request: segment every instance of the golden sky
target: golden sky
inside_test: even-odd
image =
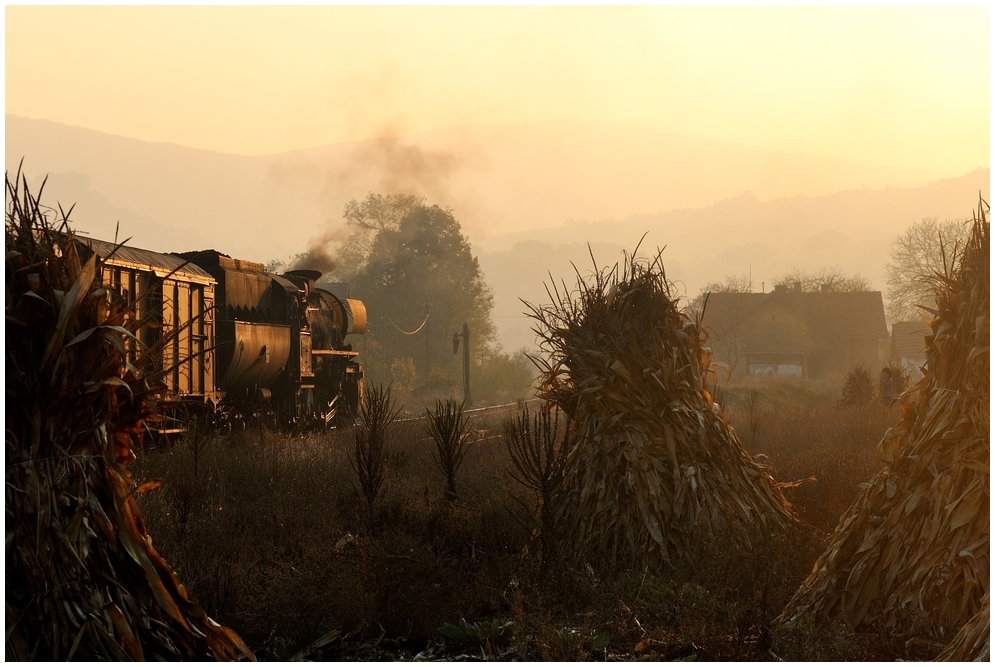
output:
[[[990,89],[989,7],[958,7],[429,7],[6,7],[6,113],[61,122],[134,138],[240,154],[263,154],[342,141],[462,125],[566,119],[614,121],[768,148],[924,168],[938,175],[958,175],[989,163]]]

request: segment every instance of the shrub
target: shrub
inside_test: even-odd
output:
[[[415,385],[417,378],[416,368],[413,359],[409,357],[395,359],[392,363],[390,369],[390,374],[393,379],[393,383],[401,393],[408,393]]]
[[[875,394],[874,384],[865,364],[859,364],[845,376],[842,386],[840,404],[848,406],[865,405],[873,401]]]

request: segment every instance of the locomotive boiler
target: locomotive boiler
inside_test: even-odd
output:
[[[365,333],[367,313],[361,301],[340,297],[315,285],[322,273],[311,270],[294,270],[279,275],[267,272],[262,264],[233,258],[216,250],[165,254],[89,239],[77,242],[102,260],[101,278],[110,295],[134,303],[136,338],[128,341],[130,363],[140,364],[165,386],[155,428],[166,433],[182,430],[190,415],[200,412],[210,417],[239,422],[253,415],[270,414],[286,425],[329,425],[338,419],[348,419],[358,412],[363,396],[363,371],[346,336]]]

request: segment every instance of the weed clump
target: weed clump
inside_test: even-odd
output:
[[[503,424],[503,432],[509,455],[513,464],[511,475],[516,481],[534,494],[538,502],[537,516],[533,519],[539,532],[542,562],[547,565],[555,557],[556,545],[556,505],[561,491],[568,440],[569,424],[565,430],[562,440],[558,440],[560,410],[545,406],[531,416],[527,405],[523,405],[517,415],[510,418]]]
[[[395,407],[396,402],[392,399],[390,386],[378,385],[367,390],[360,412],[359,421],[355,429],[355,442],[349,463],[358,477],[361,494],[365,502],[368,514],[372,516],[374,504],[387,477],[387,448],[388,430],[402,409]]]
[[[464,413],[464,404],[451,398],[444,402],[437,400],[435,412],[426,409],[427,424],[426,430],[435,442],[436,448],[435,462],[439,470],[445,477],[447,486],[446,497],[451,503],[457,498],[456,483],[456,476],[463,465],[473,434],[469,426],[469,416]]]

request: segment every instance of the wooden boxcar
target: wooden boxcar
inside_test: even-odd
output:
[[[215,296],[216,280],[205,270],[179,257],[93,239],[78,240],[85,256],[90,250],[99,257],[102,283],[112,299],[119,298],[133,304],[132,315],[138,322],[137,335],[140,346],[133,340],[127,340],[129,363],[136,364],[145,352],[152,351],[143,370],[160,377],[166,389],[160,412],[167,422],[157,425],[165,432],[178,430],[181,425],[167,423],[179,413],[201,407],[213,411],[223,396],[217,389],[215,374]]]

